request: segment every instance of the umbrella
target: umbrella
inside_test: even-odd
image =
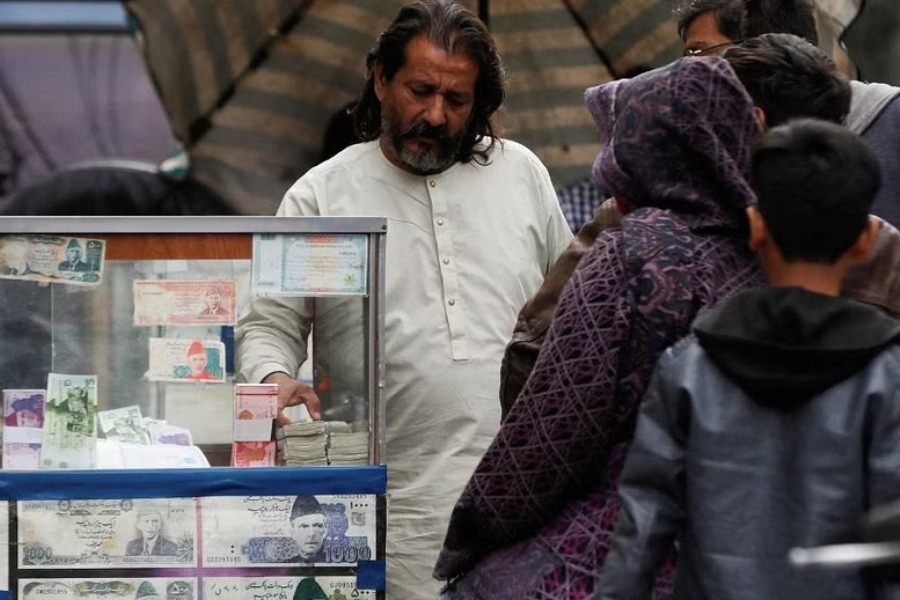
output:
[[[356,97],[363,87],[365,55],[406,0],[125,0],[125,6],[139,27],[146,62],[170,118],[172,129],[189,154],[192,177],[220,194],[240,213],[271,214],[290,184],[318,161],[325,126],[330,116]],[[507,99],[497,117],[504,136],[525,143],[546,163],[557,186],[587,176],[600,144],[583,100],[584,89],[610,80],[637,66],[656,66],[672,60],[681,53],[669,0],[471,0],[464,3],[489,24],[508,72]],[[849,0],[820,0],[839,4]]]

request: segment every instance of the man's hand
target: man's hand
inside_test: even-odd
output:
[[[278,397],[279,405],[276,422],[280,427],[291,422],[283,413],[283,408],[304,404],[313,420],[321,420],[320,412],[321,406],[320,400],[312,388],[296,380],[284,372],[275,372],[268,375],[263,379],[263,383],[274,383],[278,385]]]

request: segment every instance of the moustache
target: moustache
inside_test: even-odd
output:
[[[440,143],[447,143],[450,139],[450,135],[446,126],[432,126],[426,122],[422,121],[412,125],[401,134],[402,139],[419,138],[431,139]]]

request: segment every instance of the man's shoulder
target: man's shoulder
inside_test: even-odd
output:
[[[340,171],[348,169],[358,172],[361,164],[370,161],[380,159],[379,144],[377,140],[352,144],[328,160],[322,162],[308,170],[300,179],[321,177],[334,171]]]
[[[534,152],[524,145],[511,139],[484,137],[476,146],[476,150],[484,150],[488,148],[493,140],[494,145],[489,154],[489,159],[494,160],[498,159],[502,160],[519,161],[523,161],[538,165],[543,168],[543,164]]]
[[[900,109],[900,104],[894,102],[900,95],[900,87],[879,83],[871,83],[854,80],[850,82],[852,95],[850,111],[846,119],[846,125],[852,132],[863,133],[879,119],[890,105],[892,113]]]

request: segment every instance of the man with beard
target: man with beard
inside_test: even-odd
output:
[[[362,141],[309,171],[286,193],[278,215],[381,216],[388,217],[385,319],[387,434],[387,460],[391,498],[387,546],[388,598],[435,598],[438,585],[430,576],[453,503],[499,426],[499,364],[516,314],[571,238],[546,169],[532,153],[517,143],[497,138],[490,119],[503,100],[502,66],[487,28],[467,10],[447,0],[425,0],[403,8],[391,26],[381,35],[367,59],[368,79],[353,116]],[[259,297],[238,327],[236,345],[240,371],[248,381],[278,383],[281,406],[305,403],[314,418],[319,418],[319,402],[313,391],[295,380],[299,364],[304,360],[313,306],[306,300]],[[325,344],[356,344],[357,350],[343,355],[355,357],[362,342],[359,305],[332,299],[328,311],[316,306],[317,355]],[[352,370],[362,378],[362,364]]]

